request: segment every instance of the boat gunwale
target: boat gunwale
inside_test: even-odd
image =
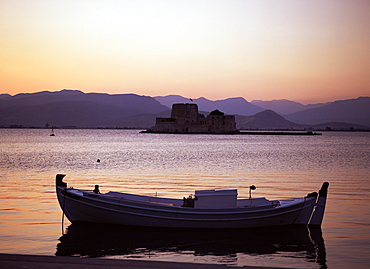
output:
[[[312,206],[312,204],[308,204],[305,206],[301,206],[301,208],[296,208],[279,212],[273,211],[269,211],[274,214],[262,215],[250,216],[251,213],[260,213],[262,212],[243,212],[248,215],[244,217],[224,218],[193,218],[195,217],[189,218],[176,216],[176,218],[166,216],[162,216],[150,214],[146,214],[129,211],[122,211],[115,209],[102,207],[94,204],[88,203],[82,201],[78,201],[90,207],[99,208],[103,210],[121,214],[124,214],[133,216],[137,216],[155,219],[183,221],[187,221],[203,223],[205,222],[209,223],[224,222],[236,222],[254,220],[270,218],[273,218],[278,216],[282,216],[287,214],[296,213],[299,215],[299,212],[307,208]],[[198,214],[194,213],[199,216],[204,215],[205,214]],[[226,215],[224,214],[217,214],[220,215]],[[106,222],[101,222],[102,224]],[[97,223],[100,223],[98,220]],[[171,212],[174,213],[176,212]],[[70,221],[73,222],[75,221]]]
[[[68,193],[84,199],[88,201],[79,200],[79,202],[90,206],[94,206],[106,210],[123,213],[121,210],[104,207],[104,204],[109,204],[115,206],[123,207],[148,211],[153,212],[158,212],[173,213],[185,215],[207,215],[211,216],[222,215],[229,215],[229,216],[241,214],[265,214],[268,212],[274,213],[271,215],[290,213],[298,210],[302,210],[305,208],[316,205],[316,197],[310,197],[287,199],[288,200],[300,200],[295,202],[277,206],[246,207],[226,208],[218,209],[196,208],[166,205],[148,202],[134,200],[122,199],[116,197],[112,197],[117,203],[108,199],[95,199],[103,197],[101,195],[92,193],[78,189],[59,187],[61,191],[60,195],[68,197],[70,196],[63,194],[63,191],[71,191],[69,190],[77,191],[79,194],[69,192]],[[86,202],[91,201],[103,204],[101,205],[99,205]],[[157,216],[142,214],[142,216],[159,217]],[[132,214],[133,213],[124,211],[124,213]],[[91,195],[84,195],[85,192]],[[144,207],[139,205],[147,205]],[[230,220],[226,218],[222,220]],[[205,221],[209,219],[201,219]],[[255,218],[261,218],[259,216]],[[182,218],[176,218],[180,220]]]

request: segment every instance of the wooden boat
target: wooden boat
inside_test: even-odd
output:
[[[63,182],[64,175],[59,173],[56,177],[56,192],[59,203],[63,212],[72,223],[81,222],[87,222],[134,226],[180,228],[245,228],[290,225],[304,225],[321,226],[324,214],[329,183],[323,183],[319,193],[313,192],[302,198],[275,200],[268,200],[264,198],[237,199],[237,189],[221,189],[196,191],[193,197],[178,199],[137,195],[112,191],[102,194],[91,191],[86,191],[67,187],[67,183]]]

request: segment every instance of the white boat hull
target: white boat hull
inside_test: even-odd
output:
[[[316,197],[307,197],[281,201],[281,205],[275,206],[249,207],[242,207],[215,209],[210,209],[192,208],[169,205],[164,205],[160,203],[151,203],[135,200],[113,197],[108,194],[95,194],[68,188],[65,186],[57,186],[56,189],[59,203],[65,215],[72,223],[77,222],[83,222],[106,223],[120,225],[156,227],[183,228],[245,228],[290,225],[309,225],[316,207]],[[324,213],[322,209],[320,212],[316,212],[314,225],[320,226]],[[326,198],[320,197],[320,203],[325,202]]]

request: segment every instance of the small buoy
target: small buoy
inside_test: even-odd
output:
[[[97,162],[100,162],[100,159],[97,159]]]

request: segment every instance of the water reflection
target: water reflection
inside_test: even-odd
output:
[[[189,261],[189,256],[196,257],[201,257],[208,262],[242,266],[252,257],[269,260],[274,259],[289,259],[290,264],[295,261],[302,264],[306,269],[309,264],[314,268],[326,268],[326,252],[322,235],[321,228],[291,227],[284,227],[259,229],[237,230],[186,230],[121,227],[90,224],[72,224],[67,229],[67,233],[60,237],[56,252],[56,256],[77,256],[100,257],[107,256],[123,258],[139,258],[143,259],[160,257],[165,255],[167,260],[172,256],[176,257],[176,261]]]

